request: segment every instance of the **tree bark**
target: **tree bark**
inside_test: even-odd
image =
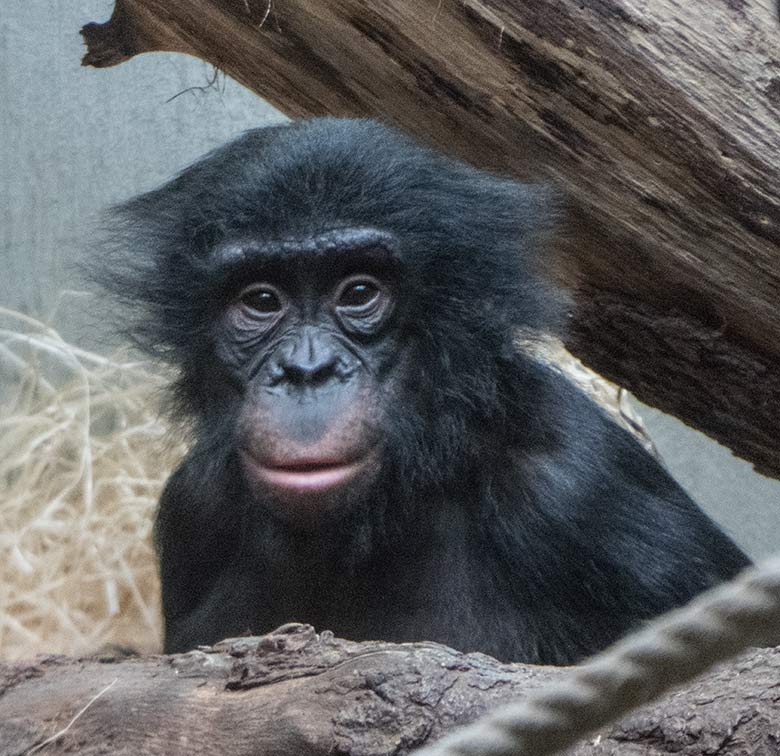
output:
[[[316,634],[309,625],[287,625],[266,636],[231,640],[187,654],[129,659],[41,657],[32,662],[0,665],[0,756],[21,756],[48,741],[40,751],[47,754],[73,752],[86,756],[110,752],[114,756],[260,756],[398,756],[437,738],[454,725],[469,722],[498,704],[521,697],[566,673],[566,669],[501,663],[481,654],[465,655],[434,643],[394,644],[379,642],[357,643],[334,639],[331,633]],[[755,651],[701,679],[689,687],[638,711],[573,749],[573,756],[603,756],[616,753],[649,756],[672,753],[687,756],[742,754],[765,756],[778,754],[780,649]]]
[[[390,121],[479,166],[524,178],[553,180],[572,201],[571,226],[562,245],[561,277],[573,288],[576,312],[567,345],[590,366],[636,393],[640,399],[676,415],[719,440],[767,474],[780,476],[780,307],[780,29],[771,0],[393,0],[379,4],[345,0],[118,0],[111,22],[82,29],[88,48],[84,64],[106,67],[148,50],[174,50],[194,54],[214,64],[291,116],[371,116]]]

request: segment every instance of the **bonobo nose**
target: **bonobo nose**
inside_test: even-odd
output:
[[[279,366],[282,379],[296,386],[324,384],[337,375],[339,363],[338,356],[331,354],[315,355],[314,359],[307,360],[301,359],[295,360],[291,359],[280,361]]]
[[[340,356],[337,343],[315,329],[305,329],[300,337],[282,348],[273,361],[272,373],[276,383],[285,383],[297,387],[322,385],[340,376],[343,371],[343,360]]]

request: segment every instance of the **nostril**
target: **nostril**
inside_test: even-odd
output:
[[[290,360],[283,362],[280,366],[286,379],[295,385],[314,384],[322,384],[335,376],[339,362],[335,355],[329,355],[321,358]]]

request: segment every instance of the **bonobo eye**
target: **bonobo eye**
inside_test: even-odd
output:
[[[373,281],[366,279],[359,279],[347,283],[341,290],[337,302],[337,306],[341,308],[356,309],[360,309],[369,305],[378,297],[380,292],[378,287]]]
[[[336,290],[334,300],[336,314],[344,327],[353,332],[368,335],[376,332],[389,314],[391,310],[392,299],[387,288],[376,279],[368,275],[360,274],[347,278],[341,282]]]
[[[238,298],[241,304],[246,308],[254,313],[261,315],[270,316],[274,315],[280,312],[283,307],[281,298],[277,291],[268,285],[253,285],[243,290],[240,294]]]

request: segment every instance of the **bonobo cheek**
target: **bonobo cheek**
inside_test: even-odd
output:
[[[241,454],[246,481],[255,498],[284,520],[304,526],[347,510],[368,491],[379,472],[382,440],[378,428],[376,409],[368,391],[346,385],[337,385],[327,390],[323,389],[306,393],[282,391],[261,390],[247,409],[241,423]]]

